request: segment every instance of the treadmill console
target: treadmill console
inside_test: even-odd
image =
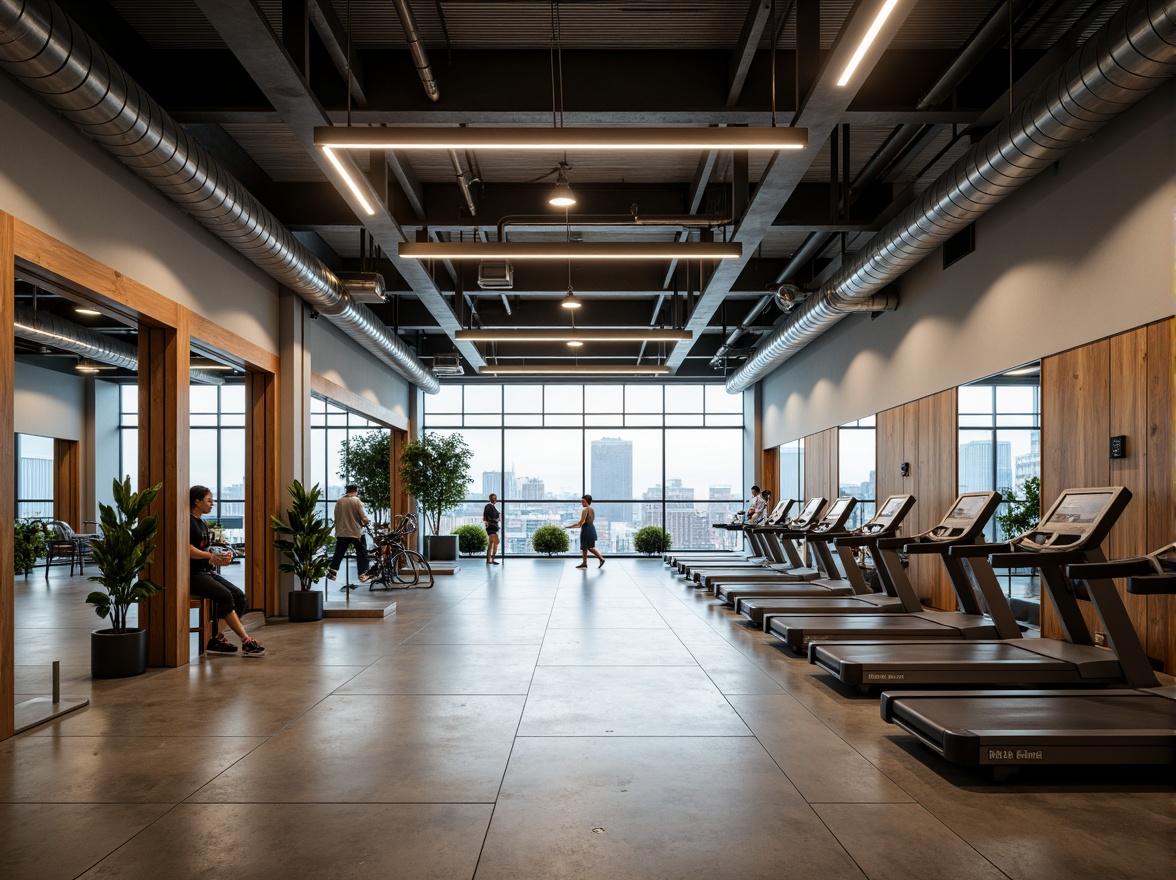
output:
[[[1131,499],[1131,492],[1122,486],[1065,490],[1037,526],[1012,540],[1013,549],[1020,551],[1061,550],[1081,550],[1100,545]]]
[[[819,514],[826,501],[824,497],[813,497],[805,506],[799,514],[787,523],[788,528],[799,530],[806,530],[811,527]]]
[[[981,534],[983,529],[1003,499],[999,492],[975,492],[961,494],[952,504],[947,515],[937,526],[922,534],[911,539],[911,543],[924,542],[966,542],[974,539]]]
[[[765,521],[765,525],[775,525],[785,518],[788,512],[795,503],[793,499],[782,499],[774,508]]]
[[[820,534],[832,531],[842,531],[845,523],[856,505],[856,499],[851,496],[841,496],[836,500],[822,519],[809,531],[813,534]]]
[[[852,534],[869,536],[876,535],[882,535],[898,526],[914,504],[915,500],[912,495],[897,495],[888,497],[872,519],[855,530]]]

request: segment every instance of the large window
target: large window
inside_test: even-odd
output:
[[[840,426],[838,435],[839,457],[839,494],[853,496],[857,502],[848,526],[853,529],[872,518],[875,512],[876,490],[876,420],[873,415]]]
[[[220,522],[225,531],[225,539],[230,543],[243,543],[245,538],[245,390],[241,384],[191,385],[190,395],[189,484],[207,486],[212,490],[216,503],[208,519]],[[138,457],[138,385],[127,384],[120,387],[120,477],[131,475],[132,484],[137,485]]]
[[[335,502],[344,495],[347,478],[343,475],[342,458],[343,443],[348,440],[386,429],[362,416],[344,409],[332,402],[317,396],[311,397],[311,485],[318,484],[322,490],[321,512],[331,520]]]
[[[803,507],[806,500],[804,480],[804,437],[784,444],[779,447],[780,487],[780,500],[793,499],[796,503],[789,515],[795,515]]]
[[[16,495],[15,514],[17,518],[52,520],[54,516],[54,438],[20,433],[15,435],[16,473]]]
[[[734,548],[732,533],[710,527],[744,507],[741,488],[743,476],[742,396],[727,394],[721,385],[532,385],[445,385],[439,394],[425,398],[424,430],[462,434],[474,452],[468,501],[443,517],[442,532],[467,523],[480,523],[485,500],[492,491],[501,498],[504,513],[503,538],[506,552],[531,553],[530,537],[539,525],[572,523],[579,517],[581,494],[593,495],[599,539],[607,551],[632,552],[633,534],[644,525],[665,526],[678,548]],[[571,533],[574,550],[579,533]]]

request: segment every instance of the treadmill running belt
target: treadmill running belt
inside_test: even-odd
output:
[[[1016,696],[992,698],[962,696],[948,699],[905,697],[895,702],[894,712],[926,731],[938,733],[948,730],[1016,731],[1021,730],[1125,730],[1170,729],[1176,727],[1176,705],[1171,701],[1146,695],[1077,695],[1051,699],[1035,699],[1028,693],[1025,698]]]
[[[915,663],[946,667],[961,664],[1022,663],[1047,664],[1063,669],[1072,667],[1071,663],[1033,653],[1024,647],[1006,643],[985,644],[964,641],[945,644],[927,643],[910,644],[893,642],[884,644],[852,643],[818,644],[813,650],[828,657],[860,663],[877,663],[890,664]]]

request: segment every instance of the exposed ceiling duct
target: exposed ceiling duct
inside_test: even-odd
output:
[[[727,381],[727,392],[740,393],[842,319],[847,307],[857,308],[941,245],[1114,118],[1151,93],[1171,76],[1176,59],[1176,0],[1136,0],[1124,6],[1066,62],[1057,73],[1040,86],[999,125],[931,185],[917,201],[884,228],[821,291],[798,306]]]
[[[120,68],[114,61],[50,0],[0,0],[0,67],[223,240],[295,293],[383,362],[428,393],[439,391],[440,383],[416,355],[367,308],[353,303],[338,277],[319,260]]]
[[[18,337],[94,361],[134,372],[138,372],[138,349],[134,346],[78,325],[52,314],[17,305],[14,314],[14,335]],[[224,384],[223,377],[208,371],[193,368],[190,372],[190,380],[199,384],[212,385]]]

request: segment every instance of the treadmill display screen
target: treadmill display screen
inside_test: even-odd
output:
[[[815,515],[821,504],[821,499],[817,498],[811,500],[797,517],[798,520],[807,521],[811,520]]]
[[[945,519],[945,521],[974,521],[981,513],[988,500],[989,495],[976,495],[974,496],[961,496],[956,506]]]
[[[823,519],[825,521],[835,521],[850,503],[853,499],[844,496],[837,499]]]
[[[889,499],[878,514],[876,518],[887,518],[895,516],[902,508],[904,497],[899,496]]]
[[[1043,525],[1053,526],[1066,525],[1089,525],[1096,521],[1112,497],[1111,493],[1087,493],[1082,494],[1068,494],[1064,495]]]

